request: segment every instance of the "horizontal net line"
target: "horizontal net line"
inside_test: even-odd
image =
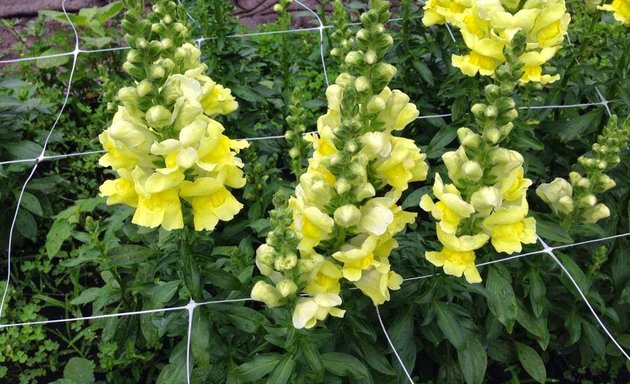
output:
[[[53,160],[79,156],[105,153],[105,150],[91,150],[93,151],[78,152],[67,154],[49,155],[32,158],[0,161],[0,166],[13,164],[37,162],[41,162],[49,160]],[[610,101],[602,102],[583,103],[563,105],[524,106],[518,107],[519,109],[524,110],[556,109],[573,108],[579,108],[584,107],[606,105],[612,103],[618,102],[621,100],[614,100]],[[285,135],[274,135],[270,136],[265,136],[241,138],[237,138],[233,140],[258,141],[284,139]],[[451,113],[441,114],[418,116],[417,120],[451,117]],[[305,134],[317,133],[316,131],[312,131]]]
[[[505,257],[503,258],[475,264],[476,267],[480,267],[495,264],[529,256],[545,253],[547,252],[547,248],[554,250],[558,250],[568,248],[600,242],[630,236],[630,232],[626,232],[626,233],[608,236],[606,237],[588,240],[575,243],[562,245],[551,247],[543,245],[544,249]],[[429,274],[427,275],[418,276],[403,279],[403,282],[420,280],[436,276],[436,274]]]
[[[190,309],[190,304],[181,306],[147,310],[134,311],[100,315],[58,319],[33,321],[27,322],[0,324],[0,329],[14,327],[42,325],[80,321],[95,320],[105,318],[123,317],[173,311],[186,310]],[[519,258],[544,253],[549,249],[553,250],[566,248],[605,241],[618,238],[629,236],[630,232],[626,233],[564,245],[552,247],[546,247],[545,249],[507,257],[487,262],[476,264],[477,268],[486,265],[505,262]],[[202,306],[218,304],[235,303],[254,301],[250,296],[246,298],[241,298],[217,300],[194,303],[195,306]],[[403,279],[403,282],[409,282],[436,276],[438,274],[422,275]],[[348,290],[359,289],[354,287]]]
[[[127,50],[131,48],[130,46],[119,46],[121,47],[116,47],[93,49],[81,49],[79,48],[73,51],[30,57],[0,60],[0,65],[32,61],[43,59],[42,60],[79,54],[102,53],[107,52]],[[256,32],[241,34],[233,34],[225,36],[228,38],[239,38],[256,37],[280,34],[302,33],[305,32],[319,31],[323,29],[334,29],[334,25],[321,25],[316,27],[296,28],[283,30],[260,32]],[[191,40],[199,43],[216,39],[216,37],[200,37]],[[390,22],[394,22],[402,20],[402,18],[395,18],[388,21]],[[360,23],[350,23],[350,25],[360,25]]]

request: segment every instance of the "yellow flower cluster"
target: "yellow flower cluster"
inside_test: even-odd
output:
[[[187,42],[175,50],[174,59],[159,59],[151,68],[152,78],[162,78],[162,82],[145,79],[133,86],[122,88],[118,95],[121,103],[110,127],[98,137],[106,153],[99,161],[100,165],[113,168],[118,175],[117,179],[105,181],[100,188],[101,196],[108,196],[107,204],[126,204],[136,209],[132,222],[142,226],[163,228],[169,230],[182,228],[184,224],[181,205],[181,198],[192,204],[195,230],[212,230],[219,220],[231,220],[242,207],[226,187],[241,188],[246,183],[242,171],[242,161],[235,156],[239,150],[247,146],[247,142],[231,140],[223,134],[224,128],[213,116],[229,114],[238,107],[230,91],[203,74],[208,67],[200,62],[200,50]],[[179,73],[164,74],[177,65],[184,70]]]
[[[465,146],[462,145],[458,150],[445,153],[443,159],[447,167],[449,176],[455,184],[445,184],[439,174],[435,175],[433,190],[436,202],[428,194],[422,197],[420,207],[431,214],[438,222],[436,227],[438,239],[444,247],[441,252],[426,252],[426,258],[433,264],[444,268],[445,273],[460,277],[463,273],[469,283],[481,282],[481,278],[475,266],[475,252],[490,240],[495,250],[499,252],[513,253],[522,251],[522,244],[535,243],[535,219],[527,217],[528,209],[525,192],[531,184],[530,180],[523,178],[523,158],[518,152],[501,148],[494,148],[486,152],[491,159],[493,167],[485,170],[474,160],[467,160]],[[461,142],[471,141],[471,135],[480,137],[466,128],[460,128],[457,133]],[[488,185],[476,183],[483,179],[496,181]],[[461,189],[466,189],[466,193],[462,194]]]
[[[418,116],[418,110],[404,93],[386,88],[370,100],[370,107],[381,128],[343,141],[334,133],[342,129],[342,113],[340,109],[345,87],[354,87],[353,82],[349,74],[343,74],[327,89],[328,113],[318,119],[318,132],[307,137],[313,144],[314,151],[307,170],[301,177],[294,196],[288,200],[293,215],[291,229],[297,235],[299,258],[296,254],[274,258],[269,256],[275,252],[272,244],[262,244],[257,253],[257,264],[262,273],[272,278],[277,287],[261,281],[257,283],[251,296],[255,299],[266,302],[270,307],[280,303],[282,298],[294,293],[293,289],[283,291],[282,287],[288,284],[284,276],[278,272],[298,266],[299,281],[308,297],[298,297],[293,316],[293,323],[296,328],[310,328],[329,315],[340,317],[345,313],[339,307],[342,303],[340,295],[340,280],[344,278],[370,297],[376,306],[390,299],[389,291],[400,287],[403,278],[392,270],[388,258],[397,243],[393,237],[408,224],[415,221],[416,213],[403,211],[397,202],[409,183],[426,179],[428,167],[424,156],[412,140],[391,135],[393,131],[402,129]],[[341,166],[346,172],[338,172]]]
[[[612,12],[615,19],[622,23],[626,26],[630,27],[630,0],[613,0],[611,4],[606,4],[602,6],[598,6],[598,10],[599,9]]]
[[[510,97],[522,72],[523,63],[517,59],[526,47],[525,35],[520,31],[514,38],[514,47],[505,50],[507,61],[496,70],[496,84],[487,85],[484,90],[488,104],[478,103],[471,107],[479,134],[464,126],[457,130],[460,146],[457,150],[446,152],[442,157],[452,184],[445,184],[440,175],[436,174],[432,192],[436,200],[427,194],[421,198],[420,207],[437,220],[436,232],[443,249],[438,252],[426,252],[425,257],[433,264],[444,268],[444,272],[459,277],[463,274],[469,283],[481,282],[481,278],[475,265],[475,251],[490,241],[496,251],[509,253],[520,252],[523,244],[535,243],[536,239],[535,220],[528,216],[526,192],[532,182],[524,177],[523,156],[516,151],[501,147],[500,143],[508,136],[514,127],[513,121],[518,115],[514,100]]]
[[[527,50],[518,58],[525,64],[520,82],[538,82],[544,84],[559,80],[559,75],[542,74],[542,66],[551,59],[561,46],[564,37],[567,33],[570,16],[566,11],[565,0],[528,0],[524,1],[502,0],[428,0],[424,8],[423,23],[427,26],[447,23],[458,28],[470,52],[464,55],[452,55],[452,64],[470,77],[477,74],[493,76],[498,66],[505,62],[504,47],[509,46],[515,34],[519,31],[525,31],[527,38]],[[627,3],[628,0],[618,0]]]

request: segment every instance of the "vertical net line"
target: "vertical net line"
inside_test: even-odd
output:
[[[554,248],[548,246],[540,236],[537,236],[539,242],[544,248],[543,252],[551,257],[553,261],[557,264],[566,275],[576,289],[578,293],[589,309],[593,316],[609,338],[620,352],[630,361],[630,356],[621,346],[605,325],[578,284],[577,282],[568,270],[553,252]]]
[[[193,327],[194,311],[197,306],[197,304],[192,298],[186,307],[188,314],[188,324],[186,346],[186,376],[187,384],[191,384],[191,374],[192,368],[191,353],[192,331]]]
[[[317,29],[319,33],[319,47],[322,66],[325,82],[327,87],[330,85],[327,70],[325,59],[324,44],[324,37],[323,32],[325,27],[321,19],[318,14],[299,0],[294,0],[297,4],[301,6],[310,13],[316,18],[319,25]]]
[[[42,160],[51,137],[67,105],[72,87],[72,83],[78,59],[79,51],[79,38],[77,29],[69,16],[66,10],[65,4],[67,0],[62,0],[61,4],[63,12],[73,31],[74,37],[74,47],[72,64],[64,99],[61,107],[53,124],[44,140],[40,154],[36,160],[31,172],[26,179],[21,189],[9,231],[7,254],[7,272],[5,285],[0,302],[0,319],[2,316],[6,298],[11,281],[12,255],[13,237],[22,200],[27,186],[33,177],[39,164]]]
[[[411,376],[391,339],[385,326],[382,320],[378,305],[376,305],[375,308],[378,320],[384,335],[398,362],[406,377],[410,384],[415,384]]]

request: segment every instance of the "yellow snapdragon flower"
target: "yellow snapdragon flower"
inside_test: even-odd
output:
[[[151,98],[143,99],[154,87],[149,79],[141,80],[136,86],[121,89],[119,97],[123,105],[119,107],[110,127],[99,136],[106,153],[98,162],[103,166],[112,167],[118,175],[118,179],[105,181],[100,189],[101,195],[108,197],[107,204],[126,204],[136,208],[132,223],[153,228],[160,226],[168,230],[182,228],[184,224],[181,206],[181,198],[191,202],[195,230],[213,230],[218,222],[230,220],[239,212],[242,207],[227,188],[242,188],[246,182],[242,171],[243,163],[237,156],[238,152],[249,145],[243,141],[232,140],[223,134],[225,128],[212,116],[233,112],[238,107],[230,91],[203,74],[208,68],[199,62],[200,52],[194,45],[186,43],[178,47],[175,54],[187,64],[184,73],[173,73],[165,79],[160,91],[161,103],[152,105],[145,110],[139,107]],[[170,60],[169,68],[173,61],[169,59],[160,59],[162,64]]]
[[[470,77],[477,74],[493,76],[495,71],[505,60],[503,48],[511,45],[512,38],[519,31],[525,31],[527,39],[527,48],[520,58],[525,64],[524,73],[520,80],[521,83],[536,82],[544,84],[553,82],[559,79],[558,75],[542,74],[542,66],[552,58],[560,47],[567,32],[570,16],[566,9],[565,0],[529,0],[522,2],[499,0],[469,1],[443,0],[434,0],[426,2],[423,21],[426,26],[447,23],[458,28],[470,52],[460,55],[452,55],[452,64]]]
[[[430,251],[425,253],[426,260],[439,267],[443,267],[445,273],[451,275],[459,277],[463,274],[469,283],[477,283],[482,281],[475,264],[475,255],[474,250],[478,249],[484,245],[488,240],[489,236],[483,233],[474,235],[455,236],[457,235],[446,233],[437,226],[437,233],[438,239],[444,246],[443,250],[438,252]]]
[[[444,185],[440,175],[436,173],[434,184],[432,191],[435,196],[439,201],[436,203],[426,194],[422,196],[420,203],[420,207],[427,212],[430,212],[433,218],[439,221],[438,226],[442,232],[453,234],[456,233],[458,226],[462,220],[471,216],[475,211],[471,205],[462,199],[461,194],[453,184]]]
[[[603,10],[612,12],[615,19],[622,23],[626,26],[630,26],[630,0],[613,0],[612,3],[599,6],[596,8]]]

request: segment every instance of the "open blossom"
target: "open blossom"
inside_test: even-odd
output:
[[[567,33],[570,16],[566,9],[565,0],[528,0],[521,2],[498,0],[473,1],[469,0],[430,0],[425,4],[423,21],[426,26],[447,23],[459,29],[466,45],[470,51],[461,55],[453,55],[452,64],[470,77],[478,73],[492,76],[497,68],[505,61],[503,48],[511,45],[512,38],[519,31],[525,31],[527,39],[527,50],[518,58],[525,64],[524,71],[520,81],[524,83],[531,82],[550,83],[559,79],[558,75],[542,74],[542,66],[552,58],[561,46],[564,38]],[[628,4],[628,0],[615,0],[609,11],[613,8],[620,14],[623,7],[616,3]]]
[[[185,42],[178,52],[183,63],[182,73],[173,73],[165,79],[161,92],[165,103],[151,106],[144,112],[139,108],[142,98],[140,94],[153,87],[148,80],[144,80],[135,87],[124,88],[118,93],[122,104],[115,115],[111,126],[98,137],[107,153],[99,160],[102,166],[112,167],[119,177],[105,182],[100,189],[101,195],[108,197],[107,204],[126,204],[136,208],[132,223],[153,228],[160,226],[168,230],[182,228],[184,224],[181,199],[191,202],[195,230],[213,230],[219,221],[231,220],[242,207],[227,188],[242,188],[246,182],[242,171],[243,163],[237,156],[238,152],[247,146],[247,142],[232,140],[224,135],[224,127],[212,117],[221,114],[228,114],[238,107],[230,91],[203,74],[207,67],[199,61],[200,51],[192,45]]]
[[[630,26],[630,0],[613,0],[612,3],[603,5],[597,7],[599,9],[612,12],[615,19],[627,26]]]

